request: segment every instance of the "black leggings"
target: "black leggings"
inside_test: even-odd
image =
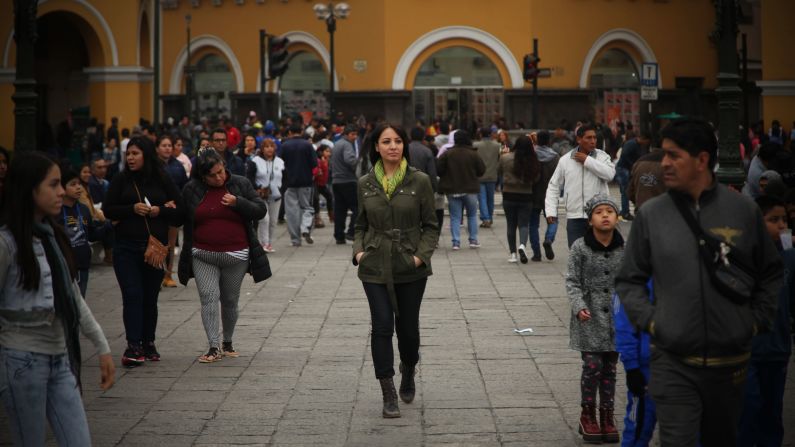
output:
[[[419,311],[426,284],[427,277],[413,282],[394,285],[399,309],[399,317],[395,317],[389,298],[386,285],[363,282],[363,286],[370,306],[372,330],[371,335],[371,347],[376,379],[394,377],[393,359],[394,359],[392,340],[393,328],[397,335],[400,358],[403,363],[410,366],[416,365],[419,360],[420,335],[419,330]]]
[[[322,194],[326,202],[326,207],[330,216],[333,212],[333,199],[332,195],[327,186],[322,186],[322,187],[315,185],[316,194],[314,194],[313,201],[313,205],[315,213],[315,216],[319,216],[320,210],[320,203],[319,198]]]

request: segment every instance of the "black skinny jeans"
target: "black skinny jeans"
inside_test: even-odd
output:
[[[527,202],[503,200],[503,207],[505,212],[507,228],[507,240],[509,247],[509,253],[517,253],[516,234],[518,228],[519,231],[519,243],[526,246],[529,234],[529,224],[532,208],[532,202]]]
[[[393,329],[397,334],[400,357],[402,363],[411,366],[415,365],[419,360],[420,335],[419,330],[419,313],[422,300],[427,281],[427,277],[413,282],[394,284],[400,317],[395,317],[385,284],[362,282],[370,306],[372,330],[371,335],[371,347],[376,379],[393,377],[395,373],[393,365],[394,359],[392,340]]]
[[[336,183],[332,185],[334,197],[334,238],[338,241],[344,241],[346,235],[354,236],[354,226],[358,211],[357,182],[346,182],[344,183]],[[346,232],[346,222],[348,210],[352,213],[351,219]]]
[[[122,293],[123,309],[123,320],[128,343],[134,344],[154,342],[158,316],[158,310],[157,305],[159,293],[164,274],[163,270],[156,269],[143,262],[147,241],[139,241],[117,240],[114,248],[113,259],[116,276]]]
[[[319,199],[321,195],[325,198],[327,211],[330,216],[333,212],[333,203],[334,203],[331,191],[328,188],[328,186],[322,186],[315,185],[315,192],[313,199],[313,207],[315,212],[315,216],[319,218],[320,210],[320,201]]]

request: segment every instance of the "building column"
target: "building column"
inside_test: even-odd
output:
[[[14,113],[15,117],[14,150],[36,150],[37,120],[37,104],[36,83],[34,69],[35,43],[37,36],[36,24],[38,0],[14,0],[14,24],[15,28],[14,37],[16,44],[16,73],[14,83],[15,90],[12,98],[15,104]]]

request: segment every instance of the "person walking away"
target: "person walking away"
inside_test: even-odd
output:
[[[311,143],[302,137],[302,130],[300,124],[293,124],[289,130],[289,139],[282,144],[281,151],[281,157],[284,161],[285,171],[284,185],[286,189],[284,196],[284,204],[288,229],[293,247],[300,247],[302,236],[308,245],[314,242],[311,236],[314,210],[312,205],[313,187],[313,170],[317,165],[317,155]]]
[[[479,179],[480,184],[479,203],[480,218],[481,222],[480,227],[485,228],[490,228],[493,223],[495,186],[497,181],[498,175],[497,171],[500,164],[500,145],[493,137],[491,128],[486,127],[478,130],[480,139],[473,144],[486,167],[485,173]]]
[[[400,397],[406,404],[413,401],[416,388],[414,380],[420,345],[419,312],[428,276],[432,275],[431,258],[439,237],[439,229],[434,211],[434,198],[430,180],[427,175],[409,166],[408,137],[401,128],[387,124],[380,124],[372,132],[364,147],[375,164],[373,169],[359,180],[357,191],[360,207],[357,217],[353,247],[353,264],[358,267],[358,276],[361,281],[369,303],[372,327],[371,348],[376,379],[380,382],[383,399],[382,415],[386,418],[401,417],[394,382],[392,333],[397,332],[401,376]]]
[[[69,240],[54,220],[61,212],[64,191],[59,167],[42,153],[20,151],[15,156],[8,171],[3,211],[0,220],[0,282],[3,292],[0,296],[0,395],[8,420],[7,432],[15,446],[44,446],[46,436],[45,417],[58,445],[91,446],[91,438],[81,395],[80,380],[81,363],[80,332],[89,339],[98,353],[102,391],[109,389],[115,381],[115,370],[108,342],[76,285],[77,272],[70,253]]]
[[[173,155],[173,150],[172,137],[168,135],[164,135],[158,138],[156,148],[158,159],[162,162],[166,172],[180,192],[188,180],[184,167]],[[166,272],[162,283],[162,287],[173,288],[177,285],[173,278],[173,262],[175,254],[174,251],[177,244],[177,240],[179,233],[179,228],[175,227],[169,227],[168,234],[168,255],[166,259]]]
[[[320,195],[324,197],[326,203],[327,213],[332,223],[333,221],[333,200],[332,195],[328,188],[329,175],[330,141],[325,140],[329,145],[321,144],[316,151],[318,159],[318,165],[313,171],[315,190],[313,195],[314,223],[314,228],[323,228],[325,225],[320,214]]]
[[[549,182],[545,196],[545,210],[548,224],[557,223],[558,205],[563,189],[563,199],[565,204],[567,223],[566,228],[569,249],[575,241],[587,232],[588,220],[583,211],[584,205],[589,198],[601,193],[609,195],[608,183],[615,177],[615,168],[609,154],[600,149],[596,149],[596,131],[592,126],[584,125],[577,129],[577,140],[578,146],[566,154],[562,156]]]
[[[507,262],[516,263],[518,258],[525,265],[528,261],[526,246],[528,236],[530,219],[532,207],[533,187],[539,177],[540,167],[531,139],[526,136],[521,136],[515,142],[513,152],[504,155],[500,158],[498,171],[504,179],[503,192],[503,208],[506,216],[507,236],[510,256]],[[517,250],[516,237],[517,228],[519,232],[519,245]]]
[[[253,224],[264,218],[267,211],[266,204],[247,179],[228,172],[220,155],[210,147],[199,151],[191,175],[191,179],[182,191],[185,206],[184,249],[180,258],[178,269],[180,283],[186,286],[191,277],[195,279],[201,302],[201,315],[209,346],[208,352],[197,359],[201,363],[211,363],[221,360],[224,356],[234,358],[240,356],[233,346],[234,331],[237,321],[240,290],[244,275],[254,266],[259,265],[267,269],[266,277],[271,276],[267,256],[256,236]]]
[[[249,179],[261,198],[266,202],[267,208],[266,216],[260,221],[257,227],[257,235],[266,253],[271,253],[275,251],[272,245],[272,239],[277,220],[279,206],[281,205],[281,187],[284,168],[284,161],[276,155],[276,145],[273,139],[263,139],[262,148],[251,161],[252,168],[249,172]]]
[[[333,146],[329,162],[331,171],[331,178],[334,206],[334,237],[337,244],[345,244],[347,240],[353,240],[354,226],[358,210],[356,187],[358,177],[356,171],[359,159],[359,155],[356,150],[355,144],[358,133],[354,126],[350,125],[344,129],[342,137]],[[346,221],[349,210],[351,214],[351,219],[346,233]]]
[[[428,175],[435,193],[438,189],[438,179],[436,167],[436,158],[432,150],[425,144],[425,130],[421,127],[413,127],[410,134],[411,140],[409,145],[410,161],[410,166]]]
[[[662,163],[664,182],[670,191],[646,202],[638,211],[629,236],[625,258],[616,278],[616,291],[630,321],[635,328],[650,333],[652,346],[649,393],[656,403],[660,441],[663,446],[702,445],[734,445],[753,334],[770,329],[775,315],[777,294],[781,287],[782,265],[772,240],[767,234],[761,212],[751,200],[718,183],[713,173],[717,158],[717,142],[712,125],[700,120],[682,119],[671,122],[661,133],[664,156]],[[745,283],[745,288],[735,289],[720,280],[718,269],[733,279],[735,287]],[[648,300],[647,281],[654,277],[654,304]]]
[[[166,247],[168,243],[168,226],[182,226],[183,214],[182,201],[180,193],[157,157],[154,143],[147,137],[132,137],[126,152],[127,164],[124,171],[115,177],[111,183],[103,208],[108,219],[115,221],[114,270],[122,293],[123,315],[127,345],[121,360],[123,366],[133,368],[141,365],[146,361],[160,361],[160,355],[155,345],[158,312],[157,301],[164,275],[163,265],[154,266],[147,263],[144,256],[151,236]]]
[[[61,183],[64,190],[63,203],[59,215],[65,233],[69,241],[78,275],[77,276],[81,297],[85,298],[88,284],[91,255],[90,241],[96,239],[96,229],[101,223],[91,220],[91,214],[87,207],[79,201],[80,196],[87,193],[83,188],[78,175],[73,169],[66,167],[61,172]]]
[[[597,194],[586,203],[586,213],[589,225],[588,231],[571,246],[566,277],[566,289],[571,307],[570,348],[582,352],[581,399],[582,411],[578,429],[585,442],[619,442],[619,435],[614,422],[614,403],[617,360],[612,303],[614,275],[622,261],[624,252],[624,240],[616,228],[618,217],[618,207],[608,195]],[[599,420],[596,419],[597,391],[599,396]]]
[[[536,262],[541,261],[541,245],[539,240],[540,216],[544,211],[545,196],[549,182],[558,164],[560,157],[555,150],[549,147],[550,135],[548,131],[543,130],[537,133],[537,143],[535,150],[537,158],[541,165],[539,180],[533,186],[533,206],[530,217],[530,231],[529,236],[533,255],[531,259]],[[552,246],[556,235],[558,223],[556,221],[547,225],[543,243],[544,254],[548,260],[554,259],[554,252]]]
[[[460,250],[460,228],[464,210],[466,208],[469,239],[469,247],[475,249],[481,247],[478,238],[477,211],[477,198],[480,188],[478,178],[485,173],[485,164],[473,147],[469,136],[464,130],[458,130],[453,132],[454,146],[441,155],[437,163],[437,171],[440,177],[439,191],[447,195],[450,214],[450,224],[452,239],[452,250]]]
[[[795,249],[783,249],[782,238],[787,227],[786,203],[782,199],[770,196],[760,196],[755,200],[762,213],[768,235],[773,241],[784,264],[785,280],[778,294],[778,304],[773,329],[769,332],[757,335],[752,339],[751,360],[749,365],[738,434],[738,446],[744,447],[763,446],[782,446],[784,434],[783,416],[783,403],[787,371],[792,349],[792,341],[790,327],[790,318],[792,310],[793,288],[795,284]]]
[[[634,217],[630,211],[630,202],[627,190],[630,180],[630,175],[634,165],[640,158],[649,152],[650,136],[648,130],[643,130],[638,137],[629,140],[623,145],[620,156],[616,165],[616,171],[615,180],[619,185],[621,197],[621,208],[620,215],[624,220],[631,221]]]
[[[652,149],[651,152],[641,157],[633,166],[627,190],[627,195],[630,201],[634,203],[636,211],[646,202],[652,198],[665,193],[667,189],[663,180],[663,173],[661,164],[664,154],[663,149]]]

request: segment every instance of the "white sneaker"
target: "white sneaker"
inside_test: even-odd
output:
[[[528,262],[528,258],[526,252],[526,250],[524,244],[520,244],[518,248],[519,258],[520,256],[521,263],[525,264]]]
[[[518,261],[517,254],[512,252],[508,260],[509,263],[517,263]]]

